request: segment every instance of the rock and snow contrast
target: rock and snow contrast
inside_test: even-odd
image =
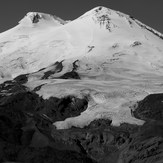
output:
[[[70,21],[65,21],[58,17],[47,14],[35,12],[30,12],[21,20],[17,26],[7,31],[0,34],[0,98],[0,128],[2,132],[0,137],[3,141],[3,147],[7,141],[11,145],[16,142],[18,150],[14,157],[10,156],[8,161],[4,151],[1,158],[2,162],[9,161],[24,161],[26,152],[30,155],[33,149],[36,153],[25,161],[30,162],[32,158],[40,158],[42,153],[51,151],[55,156],[52,157],[45,161],[67,162],[63,158],[70,154],[75,162],[83,162],[140,163],[161,163],[160,161],[163,156],[162,150],[163,142],[162,133],[163,107],[162,103],[163,99],[162,93],[163,87],[162,81],[163,75],[163,35],[157,31],[142,23],[131,16],[103,7],[96,7],[74,20]],[[19,150],[30,145],[30,149],[27,149],[20,154]],[[45,147],[40,151],[34,147],[40,148]],[[62,159],[56,155],[63,155]],[[61,146],[54,149],[53,146]],[[4,136],[10,134],[14,136]]]

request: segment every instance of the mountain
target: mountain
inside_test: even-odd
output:
[[[0,113],[1,131],[0,138],[1,150],[0,161],[3,162],[9,161],[24,162],[40,162],[41,159],[45,162],[83,162],[144,163],[161,163],[163,159],[162,146],[163,148],[163,115],[162,106],[163,96],[161,90],[163,86],[162,82],[163,62],[163,35],[157,31],[142,23],[131,16],[101,6],[93,9],[87,12],[75,20],[69,21],[65,21],[58,17],[47,14],[36,12],[30,12],[13,28],[0,34]]]
[[[21,74],[35,72],[54,64],[55,62],[64,60],[72,62],[78,60],[80,65],[79,71],[81,71],[82,75],[87,74],[86,61],[89,64],[98,63],[92,66],[92,69],[101,69],[100,75],[101,74],[105,73],[103,69],[113,68],[116,66],[122,68],[122,65],[126,71],[127,67],[135,73],[141,74],[148,73],[158,73],[162,72],[162,40],[163,36],[161,34],[133,18],[129,16],[104,7],[97,7],[73,21],[66,22],[59,18],[51,15],[33,12],[28,13],[19,23],[20,24],[10,30],[5,32],[0,35],[1,59],[1,77],[14,77]],[[107,61],[107,65],[103,62]]]

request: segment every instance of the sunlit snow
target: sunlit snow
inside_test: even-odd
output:
[[[73,126],[83,127],[95,119],[102,118],[108,118],[112,120],[112,125],[119,125],[123,122],[140,125],[145,122],[137,119],[132,116],[131,110],[136,102],[151,93],[161,92],[162,85],[163,63],[163,36],[158,32],[136,20],[128,15],[103,7],[97,7],[78,18],[72,21],[65,21],[57,17],[42,13],[38,13],[38,20],[33,23],[33,17],[37,15],[37,12],[30,12],[23,18],[17,26],[5,32],[0,34],[0,72],[1,82],[15,77],[21,74],[29,74],[28,82],[26,84],[31,90],[40,85],[44,84],[37,93],[44,98],[48,98],[51,96],[59,97],[69,95],[74,95],[81,98],[85,96],[89,97],[89,104],[87,110],[83,112],[80,116],[72,118],[68,118],[64,121],[53,123],[58,129],[69,128]],[[77,71],[82,80],[57,79],[57,77],[72,70],[73,64],[77,60]],[[55,68],[54,63],[63,61],[63,70],[52,75],[50,79],[44,80],[40,78],[45,72]]]

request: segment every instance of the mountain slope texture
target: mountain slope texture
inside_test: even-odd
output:
[[[105,7],[99,6],[87,12],[75,20],[70,21],[66,21],[56,16],[37,12],[30,12],[13,28],[0,34],[0,149],[0,162],[52,163],[90,163],[163,163],[163,85],[162,81],[163,77],[163,35],[157,31],[142,23],[133,17]]]

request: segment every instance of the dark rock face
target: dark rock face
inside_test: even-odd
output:
[[[21,92],[26,90],[26,87],[22,85],[18,82],[14,81],[7,81],[2,84],[0,84],[0,96],[4,96],[2,95],[6,96],[8,94],[14,93]]]
[[[13,79],[15,80],[15,81],[21,84],[25,84],[28,80],[28,74],[22,74],[24,75],[20,75]]]
[[[106,163],[156,163],[161,163],[163,160],[163,135],[162,108],[163,94],[153,94],[148,96],[138,103],[133,114],[138,118],[146,120],[146,123],[142,126],[123,124],[118,127],[111,126],[111,120],[103,119],[96,120],[92,122],[87,126],[83,128],[72,127],[72,128],[64,130],[56,130],[56,128],[51,124],[56,121],[62,121],[69,117],[77,116],[87,108],[88,102],[87,98],[80,99],[73,96],[68,96],[63,98],[51,97],[45,100],[34,92],[40,88],[36,88],[32,91],[29,91],[26,87],[21,84],[27,81],[26,75],[15,78],[13,81],[8,81],[0,85],[0,155],[0,162],[14,161],[15,162],[36,162],[54,163],[52,162],[65,163],[73,162],[76,163],[89,163],[93,162]]]
[[[35,23],[33,24],[40,22],[38,21],[42,18],[41,17],[37,12],[37,14],[33,16],[32,23]]]
[[[47,79],[52,75],[58,73],[62,71],[63,67],[62,63],[63,61],[59,62],[57,62],[54,64],[55,68],[51,70],[45,72],[43,77],[41,78],[43,79]],[[41,70],[40,69],[40,71],[41,71]]]
[[[74,117],[80,115],[80,113],[86,110],[88,104],[87,99],[82,99],[76,98],[72,96],[70,96],[60,99],[54,97],[50,97],[49,99],[44,101],[44,109],[42,111],[43,113],[47,115],[47,116],[52,118],[53,122],[55,121],[59,121],[64,120],[69,117]]]
[[[80,77],[78,73],[76,71],[78,67],[76,64],[78,61],[78,60],[74,62],[73,61],[72,67],[73,65],[72,71],[64,73],[64,74],[58,77],[52,77],[52,75],[59,73],[63,70],[63,66],[62,62],[64,61],[58,62],[57,61],[54,65],[54,68],[45,72],[44,73],[44,77],[43,75],[42,79],[47,79],[51,77],[51,78],[56,79],[80,79]]]
[[[60,77],[58,78],[63,79],[80,79],[80,77],[78,73],[74,71],[70,71],[72,72],[68,72],[63,75]]]
[[[73,97],[66,97],[61,99],[53,97],[49,99],[45,100],[40,97],[34,92],[28,91],[28,89],[21,85],[20,82],[13,81],[9,81],[1,85],[1,92],[7,91],[0,97],[0,158],[0,162],[10,161],[27,162],[83,162],[83,160],[86,162],[94,162],[87,155],[80,152],[69,149],[58,149],[51,135],[52,123],[58,120],[63,120],[69,117],[76,116],[86,109],[88,104],[87,99],[80,99]],[[10,94],[7,93],[10,92]]]
[[[142,43],[138,41],[136,41],[132,44],[132,47],[138,46],[143,44]]]
[[[79,151],[87,155],[94,160],[101,162],[103,162],[104,158],[110,158],[113,153],[117,156],[118,154],[119,156],[118,149],[116,145],[116,144],[120,143],[122,135],[124,136],[124,142],[121,143],[123,144],[126,140],[127,142],[127,137],[128,135],[124,133],[124,135],[121,133],[116,133],[116,131],[112,131],[112,129],[108,124],[110,125],[110,121],[100,119],[102,120],[95,121],[93,122],[88,126],[82,129],[78,128],[72,128],[68,130],[57,130],[53,129],[52,131],[52,135],[53,139],[57,142],[59,141],[63,143],[71,146],[77,151]],[[117,160],[116,156],[113,160]]]
[[[162,124],[156,123],[146,123],[145,125],[141,127],[138,133],[136,133],[132,136],[132,140],[128,147],[121,153],[121,157],[124,158],[124,162],[138,163],[149,163],[147,162],[154,163],[159,163],[163,161],[163,151],[162,153],[163,147],[163,128]]]
[[[104,120],[93,121],[92,124],[85,128],[84,129],[74,128],[67,130],[53,130],[52,136],[55,141],[60,141],[64,144],[68,144],[72,146],[78,145],[80,152],[87,153],[89,157],[101,163],[106,162],[110,162],[117,163],[120,161],[123,163],[145,163],[149,162],[154,163],[160,162],[163,158],[163,128],[162,124],[156,123],[147,123],[142,126],[131,125],[127,124],[123,124],[119,127],[114,127],[107,124],[111,123]]]
[[[152,94],[146,97],[146,98],[139,102],[138,101],[138,106],[135,112],[134,112],[136,117],[137,116],[141,119],[145,119],[145,120],[149,119],[153,120],[162,121],[163,119],[163,94]]]
[[[73,62],[73,67],[72,71],[77,71],[77,70],[79,66],[78,63],[79,65],[79,60],[77,60]]]

